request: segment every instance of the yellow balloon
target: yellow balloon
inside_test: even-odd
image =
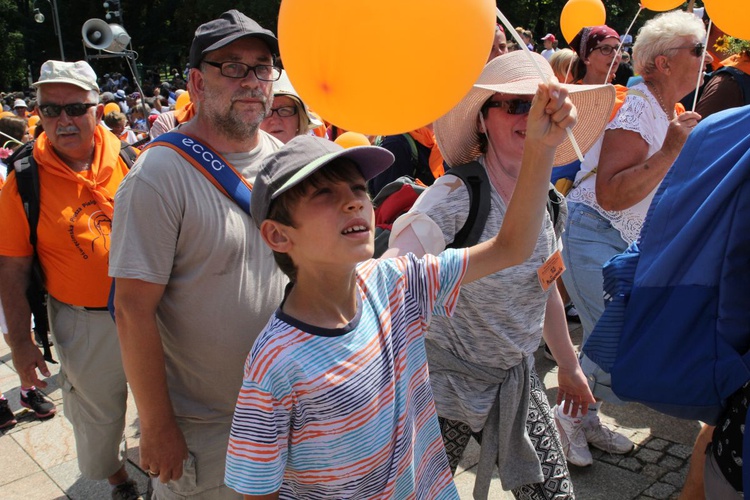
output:
[[[175,102],[175,109],[178,110],[184,108],[190,101],[190,97],[188,92],[184,92],[178,96]]]
[[[685,0],[642,0],[641,5],[646,8],[653,11],[657,11],[661,12],[675,9],[685,3]]]
[[[569,0],[563,8],[560,18],[560,27],[564,37],[568,43],[574,38],[582,28],[590,26],[596,26],[605,24],[606,20],[606,12],[605,7],[601,0]]]
[[[121,112],[121,109],[118,104],[117,104],[113,102],[109,102],[111,103],[107,103],[104,107],[104,116],[105,116],[112,112],[117,112],[117,113]]]
[[[368,135],[393,135],[416,129],[434,121],[452,108],[469,90],[484,67],[494,38],[496,8],[494,0],[283,0],[279,12],[278,29],[281,57],[292,84],[304,101],[327,121],[347,130],[355,130]]]
[[[346,149],[357,146],[369,146],[370,143],[367,137],[363,134],[358,133],[349,131],[342,134],[338,137],[336,139],[334,142],[339,145]]]
[[[715,25],[728,35],[739,39],[750,40],[750,3],[746,0],[704,0],[704,5],[708,14]]]

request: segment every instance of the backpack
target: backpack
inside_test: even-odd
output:
[[[424,185],[430,185],[436,181],[436,174],[433,173],[428,165],[424,165],[420,162],[419,155],[419,151],[416,140],[408,133],[404,133],[399,135],[405,139],[409,148],[410,158],[412,167],[409,175],[412,179],[416,179]],[[382,147],[383,141],[389,136],[379,136],[374,140],[374,145]]]
[[[750,108],[743,107],[715,114],[702,121],[663,180],[651,204],[639,239],[623,253],[610,259],[603,267],[605,310],[582,351],[611,375],[613,392],[624,401],[635,401],[672,416],[715,424],[722,414],[729,397],[750,379],[750,313],[748,289],[750,278],[750,167]]]
[[[29,240],[33,248],[32,268],[27,295],[31,311],[34,317],[36,333],[43,346],[44,359],[49,362],[56,363],[52,356],[48,338],[49,326],[46,305],[46,289],[44,284],[45,280],[36,249],[37,241],[37,229],[40,212],[40,190],[38,165],[33,156],[34,140],[19,148],[8,160],[8,165],[12,166],[15,172],[18,190],[29,225],[30,232]],[[137,151],[121,140],[120,156],[130,170],[137,156]]]
[[[478,243],[486,224],[490,209],[491,196],[490,191],[490,182],[485,169],[477,161],[448,169],[444,175],[454,175],[461,179],[469,192],[470,208],[466,221],[447,248],[463,248],[472,246]],[[387,250],[392,226],[399,216],[408,212],[416,200],[427,187],[410,177],[403,176],[384,187],[373,200],[376,218],[375,250],[374,257],[378,258]],[[565,199],[551,184],[548,194],[547,208],[557,236],[561,230],[559,222],[560,207],[565,203]]]

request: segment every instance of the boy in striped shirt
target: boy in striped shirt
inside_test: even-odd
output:
[[[299,135],[265,160],[252,191],[251,214],[282,270],[291,278],[283,301],[255,343],[249,355],[231,429],[225,477],[227,485],[250,499],[458,499],[443,445],[429,383],[423,336],[432,315],[451,315],[462,284],[524,261],[531,253],[543,220],[555,146],[545,146],[565,137],[564,128],[575,123],[575,112],[564,91],[551,84],[541,85],[528,119],[542,147],[525,148],[522,170],[503,227],[495,238],[468,249],[450,249],[436,256],[373,260],[375,220],[366,182],[389,166],[394,157],[385,149],[367,146],[344,149],[328,140]]]

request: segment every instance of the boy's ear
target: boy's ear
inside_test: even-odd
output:
[[[289,253],[292,246],[292,243],[287,231],[289,227],[277,221],[266,219],[261,223],[260,232],[264,241],[274,252],[283,253]]]

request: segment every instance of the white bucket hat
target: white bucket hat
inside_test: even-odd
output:
[[[434,129],[439,148],[449,166],[455,166],[471,162],[481,155],[478,116],[482,105],[493,95],[497,93],[512,95],[535,95],[541,79],[536,67],[524,51],[515,51],[496,57],[488,63],[468,94],[450,111],[435,122]],[[603,131],[608,122],[615,103],[616,91],[612,85],[562,85],[560,86],[568,90],[570,99],[577,109],[578,120],[572,131],[583,154],[589,150]],[[568,137],[555,151],[554,166],[567,165],[578,157]],[[531,53],[538,65],[549,78],[555,76],[551,67],[541,54]]]
[[[299,133],[306,133],[324,124],[311,113],[309,109],[299,96],[290,81],[286,72],[282,70],[279,80],[273,82],[273,92],[274,96],[286,96],[291,98],[295,101],[302,112],[299,113]]]

